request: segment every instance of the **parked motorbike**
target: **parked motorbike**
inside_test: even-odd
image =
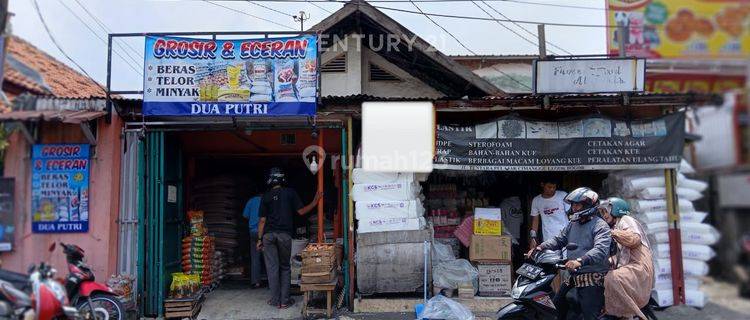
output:
[[[557,274],[557,270],[565,269],[565,261],[561,251],[547,251],[535,251],[529,258],[529,263],[524,263],[516,272],[518,276],[511,292],[511,297],[514,301],[500,309],[495,316],[497,320],[514,319],[557,319],[561,316],[559,311],[565,302],[565,295],[569,289],[568,284],[563,284],[559,290],[558,294],[554,294],[551,285],[553,280]],[[566,248],[570,250],[578,249],[576,244],[570,243]]]
[[[118,295],[109,286],[95,281],[95,276],[91,269],[84,261],[84,250],[75,245],[71,244],[60,243],[66,256],[66,260],[68,264],[69,274],[65,282],[65,288],[67,293],[71,298],[71,304],[77,307],[84,319],[101,320],[121,320],[125,319],[125,309]]]
[[[42,262],[38,267],[34,266],[29,270],[30,274],[29,278],[31,282],[32,290],[32,303],[35,315],[33,319],[42,320],[80,319],[80,314],[76,308],[72,307],[68,304],[69,301],[65,289],[61,283],[54,279],[56,274],[56,270],[46,263]],[[25,302],[17,304],[22,306]]]

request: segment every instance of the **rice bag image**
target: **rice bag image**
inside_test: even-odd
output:
[[[313,102],[316,100],[317,84],[317,62],[314,57],[300,61],[299,72],[299,77],[296,83],[297,90],[300,101]]]
[[[245,102],[249,100],[250,92],[249,84],[245,77],[245,64],[240,64],[234,65],[230,64],[226,66],[227,84],[219,88],[218,93],[218,101],[231,102]]]
[[[294,84],[298,77],[296,70],[294,61],[290,60],[278,60],[275,66],[274,91],[275,102],[297,102],[298,100],[295,90]]]

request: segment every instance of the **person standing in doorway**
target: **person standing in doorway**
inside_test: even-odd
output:
[[[566,213],[570,207],[564,200],[567,195],[566,192],[557,190],[557,183],[552,180],[548,179],[541,182],[542,193],[533,198],[531,208],[532,224],[530,234],[529,249],[535,248],[542,241],[538,241],[539,224],[541,220],[543,230],[542,235],[544,240],[551,239],[559,234],[565,227],[568,223],[568,218]]]
[[[249,199],[244,208],[243,213],[244,218],[248,219],[249,229],[249,236],[251,241],[250,250],[250,276],[252,288],[256,289],[261,287],[261,270],[262,266],[261,257],[261,253],[256,245],[260,239],[258,235],[259,215],[260,206],[262,194],[258,192],[254,192],[254,196]]]
[[[295,301],[290,298],[291,274],[290,264],[291,256],[292,238],[294,234],[293,218],[294,214],[305,215],[313,209],[323,194],[319,191],[310,204],[303,206],[297,191],[284,186],[285,180],[285,173],[279,168],[271,168],[267,182],[271,189],[262,196],[260,202],[258,232],[259,239],[256,245],[259,250],[263,251],[271,296],[267,303],[282,309],[290,307]]]

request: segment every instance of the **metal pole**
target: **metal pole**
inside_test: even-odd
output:
[[[106,96],[106,108],[107,114],[105,118],[106,123],[111,123],[112,119],[112,111],[111,88],[112,53],[112,45],[113,39],[111,33],[108,37],[108,42],[107,65],[107,70],[106,85],[107,89]]]
[[[348,198],[348,223],[347,230],[349,237],[348,241],[349,247],[348,257],[349,259],[349,307],[353,309],[356,265],[354,259],[354,254],[355,250],[354,243],[354,202],[350,195]],[[348,169],[348,190],[352,190],[353,182],[351,178],[352,176],[352,171],[356,160],[353,151],[353,141],[352,128],[353,124],[351,116],[347,120],[347,152],[346,156],[350,157]]]
[[[684,278],[681,239],[681,235],[679,227],[679,222],[680,218],[678,197],[676,192],[677,174],[675,169],[665,169],[665,179],[668,221],[668,230],[673,290],[673,305],[685,304]]]
[[[345,258],[343,263],[344,277],[344,294],[346,298],[348,295],[348,289],[350,285],[349,272],[349,252],[351,249],[348,242],[348,226],[349,222],[348,217],[348,213],[350,209],[348,206],[348,194],[349,190],[348,177],[348,156],[346,150],[347,150],[348,136],[345,128],[341,128],[341,144],[341,168],[342,174],[341,178],[342,196],[342,217],[343,223],[341,228],[343,235],[343,243]]]
[[[319,243],[324,243],[324,200],[322,196],[318,201],[317,208],[317,220],[318,224],[317,231],[318,232],[317,241]],[[319,169],[317,173],[317,188],[318,192],[324,192],[324,160],[323,155],[319,153],[317,156],[318,158]],[[323,138],[325,130],[320,130],[318,137],[318,146],[323,150]]]
[[[618,26],[617,31],[618,29],[618,36],[617,38],[619,51],[618,53],[620,57],[626,57],[626,51],[625,36],[624,38],[625,32],[629,32],[628,31],[626,27],[621,25],[622,26]]]

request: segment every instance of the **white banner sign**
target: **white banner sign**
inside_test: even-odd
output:
[[[534,93],[546,94],[557,93],[606,93],[629,92],[643,92],[645,80],[645,59],[577,59],[573,60],[534,60]]]

